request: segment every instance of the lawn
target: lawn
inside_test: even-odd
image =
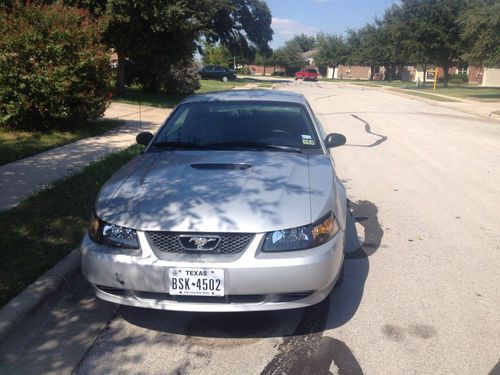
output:
[[[15,208],[0,212],[0,255],[2,259],[0,263],[0,307],[7,302],[76,247],[78,246],[87,227],[91,212],[98,190],[107,179],[122,165],[138,154],[140,146],[133,146],[123,151],[112,155],[94,164],[87,167],[81,172],[58,182],[52,187],[42,191],[28,198]]]
[[[260,88],[272,88],[273,86],[273,84],[271,83],[261,83],[257,85]]]
[[[436,92],[438,94],[450,96],[459,99],[472,100],[489,102],[500,101],[500,88],[481,87],[479,86],[458,85],[450,84],[447,88],[443,88],[438,86]],[[417,90],[424,92],[433,92],[433,87],[427,87],[425,88],[420,88]]]
[[[204,93],[214,91],[229,90],[234,88],[234,87],[246,85],[248,82],[242,79],[238,79],[234,81],[225,82],[214,80],[200,80],[201,85],[200,89],[195,92],[197,93]]]
[[[103,120],[101,121],[90,122],[84,126],[70,130],[52,130],[48,132],[33,132],[9,129],[0,126],[0,166],[53,148],[85,138],[95,136],[103,133],[119,125],[123,124],[123,121],[115,120]]]
[[[170,94],[149,92],[145,91],[138,87],[127,87],[123,93],[119,95],[113,92],[113,101],[118,102],[132,104],[139,104],[156,107],[163,107],[170,108],[174,106],[189,94]],[[229,90],[237,86],[241,86],[248,83],[243,80],[239,79],[235,81],[224,82],[215,80],[200,80],[201,88],[195,92],[198,93],[203,93],[224,90]]]
[[[442,102],[455,102],[459,101],[451,98],[435,95],[430,94],[432,93],[427,93],[415,90],[403,89],[396,89],[393,91],[395,91],[410,95],[415,96]]]

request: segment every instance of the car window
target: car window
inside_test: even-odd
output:
[[[316,73],[318,72],[314,69],[307,69],[307,72],[312,73]]]
[[[214,67],[210,65],[208,65],[204,67],[203,70],[206,71],[213,71],[213,69]]]
[[[276,102],[235,101],[233,102],[201,102],[184,104],[179,107],[161,130],[155,142],[175,142],[192,143],[200,145],[207,145],[225,143],[250,142],[299,148],[303,150],[321,150],[315,128],[306,108],[300,104]]]

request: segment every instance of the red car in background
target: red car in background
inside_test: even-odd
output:
[[[295,73],[295,80],[302,79],[302,80],[306,80],[317,81],[319,75],[317,70],[313,68],[302,68],[301,70]]]

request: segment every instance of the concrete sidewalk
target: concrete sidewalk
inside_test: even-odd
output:
[[[106,112],[104,118],[109,119],[124,119],[125,124],[97,137],[88,138],[69,144],[23,159],[8,164],[0,167],[0,210],[8,209],[17,205],[24,199],[44,187],[51,184],[57,180],[80,171],[86,166],[95,162],[110,154],[121,150],[133,144],[137,133],[141,131],[155,131],[165,119],[171,109],[141,106],[139,112],[139,106],[119,103],[112,103]]]

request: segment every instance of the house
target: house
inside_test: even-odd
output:
[[[315,64],[314,57],[318,51],[317,47],[313,49],[302,53],[300,55],[305,65],[309,66],[316,67]]]

